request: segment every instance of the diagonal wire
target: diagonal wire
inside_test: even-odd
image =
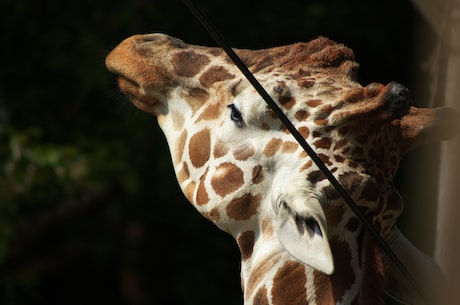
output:
[[[384,252],[403,274],[413,287],[428,301],[427,296],[410,273],[391,248],[380,235],[373,225],[364,215],[354,201],[327,167],[283,112],[238,56],[229,46],[208,19],[200,10],[192,0],[182,0],[189,9],[213,38],[226,53],[247,79],[272,110],[276,113],[279,118],[316,165],[327,178],[336,190],[342,197],[362,223],[376,240]]]

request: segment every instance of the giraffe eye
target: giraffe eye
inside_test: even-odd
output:
[[[243,127],[243,120],[241,112],[238,109],[235,105],[236,104],[231,104],[227,106],[231,111],[230,117],[232,121],[234,121],[238,128],[239,126],[239,128]]]

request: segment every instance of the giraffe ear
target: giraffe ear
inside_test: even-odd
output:
[[[302,263],[306,264],[326,274],[332,274],[334,270],[333,259],[327,236],[325,218],[320,205],[315,199],[314,202],[308,202],[306,207],[304,203],[296,209],[295,205],[290,207],[285,203],[280,206],[277,218],[277,227],[276,227],[278,238],[283,247],[296,259]]]

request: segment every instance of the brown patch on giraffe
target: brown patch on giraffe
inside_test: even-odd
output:
[[[209,129],[205,128],[192,136],[190,140],[189,147],[189,156],[192,164],[197,168],[202,167],[209,160],[211,147],[210,146],[210,133]]]
[[[182,51],[184,52],[179,52],[174,55],[171,62],[175,73],[180,76],[192,77],[198,74],[210,61],[208,57],[204,55],[197,53],[193,51]]]
[[[252,173],[252,183],[257,184],[261,183],[264,179],[264,173],[263,168],[261,165],[257,165],[253,168]]]
[[[267,131],[271,129],[270,125],[266,124],[268,123],[263,122],[260,127],[262,130],[266,130]]]
[[[242,145],[233,150],[233,154],[236,160],[243,161],[247,160],[249,158],[254,155],[255,151],[253,146],[249,145]]]
[[[325,105],[319,109],[319,111],[323,117],[327,117],[330,116],[330,115],[334,109],[331,105]]]
[[[283,142],[281,149],[282,152],[285,153],[291,153],[295,152],[298,148],[299,146],[297,142],[287,141],[285,142]]]
[[[185,99],[192,109],[192,113],[194,114],[199,110],[200,110],[202,106],[209,98],[209,93],[206,91],[200,88],[190,88],[187,92]]]
[[[178,182],[181,183],[190,178],[190,174],[187,163],[186,162],[182,162],[182,166],[180,170],[177,175]]]
[[[204,205],[208,203],[210,199],[207,192],[205,184],[205,179],[207,175],[208,171],[208,169],[206,169],[205,173],[200,177],[200,181],[197,190],[196,197],[196,201],[197,205]]]
[[[350,289],[355,280],[355,276],[351,264],[352,255],[348,244],[347,243],[336,238],[331,238],[330,243],[335,262],[335,269],[333,274],[329,276],[316,270],[314,271],[316,299],[317,304],[335,304],[343,299],[344,293]]]
[[[300,263],[292,261],[288,261],[278,270],[273,279],[272,296],[273,305],[298,305],[307,304],[306,276],[305,267]]]
[[[342,163],[346,160],[343,156],[339,155],[334,155],[334,158],[336,162],[341,163]]]
[[[272,138],[266,145],[263,151],[263,154],[267,157],[273,156],[280,148],[282,144],[283,141],[281,139],[277,138]]]
[[[265,277],[269,271],[273,269],[273,268],[279,260],[279,256],[276,256],[270,255],[256,265],[254,267],[250,273],[249,276],[247,283],[247,287],[245,287],[245,294],[247,295],[251,295],[254,290],[259,282],[260,281],[265,278]]]
[[[174,154],[172,158],[173,159],[173,163],[178,164],[182,159],[183,154],[188,133],[187,134],[187,130],[184,130],[180,135],[176,141],[175,143]]]
[[[309,173],[308,176],[307,180],[313,184],[314,184],[322,180],[326,179],[326,177],[321,171],[317,170]]]
[[[241,252],[242,260],[244,261],[248,259],[252,256],[254,244],[255,242],[255,232],[251,230],[252,231],[246,231],[240,234],[237,239],[237,242],[239,246]]]
[[[319,149],[329,149],[331,146],[332,142],[331,138],[322,138],[314,142],[313,143],[314,146]]]
[[[237,220],[247,220],[257,213],[257,210],[260,204],[261,199],[260,195],[253,196],[252,194],[245,194],[238,198],[234,199],[227,205],[226,210],[228,217]]]
[[[321,272],[314,270],[313,274],[314,280],[314,284],[317,304],[336,304],[337,302],[336,298],[335,298],[332,284],[331,277]]]
[[[224,142],[220,140],[217,140],[214,146],[213,155],[216,159],[223,156],[227,155],[229,151],[229,146]]]
[[[330,162],[329,156],[324,154],[318,154],[318,156],[322,161],[324,164],[328,165],[332,165],[332,162]]]
[[[202,215],[211,221],[211,222],[216,223],[220,220],[221,217],[218,209],[216,208],[214,208],[207,212],[203,212]]]
[[[269,305],[269,303],[267,295],[267,291],[265,287],[260,287],[254,297],[252,304],[255,305]]]
[[[324,209],[327,221],[329,227],[335,227],[342,219],[345,212],[345,210],[344,206],[340,205],[329,205],[324,208]]]
[[[188,185],[184,187],[184,191],[183,189],[184,194],[189,201],[189,202],[193,202],[193,197],[196,187],[196,183],[193,181],[191,181]]]
[[[301,126],[303,127],[298,128],[298,130],[301,135],[304,139],[307,139],[310,133],[309,128],[305,126]]]
[[[314,100],[310,100],[305,103],[310,107],[316,107],[322,104],[323,101],[319,99],[312,99]]]
[[[201,85],[206,88],[208,88],[214,84],[215,82],[227,80],[235,78],[235,76],[228,71],[225,67],[221,66],[214,66],[212,67],[211,67],[203,73],[199,80]]]
[[[221,163],[217,168],[211,180],[211,185],[217,194],[223,197],[239,189],[243,185],[244,181],[244,173],[240,168],[229,162]]]
[[[328,119],[315,119],[314,122],[316,125],[321,125],[319,126],[326,125],[328,124]]]
[[[280,96],[279,101],[282,106],[286,109],[288,110],[292,108],[297,102],[295,98],[289,95],[282,95],[284,96]]]
[[[199,121],[205,120],[209,121],[210,120],[214,120],[218,118],[221,114],[222,108],[221,104],[218,103],[214,103],[206,107],[206,108],[200,115],[197,119],[196,122],[201,122]]]
[[[305,121],[310,115],[311,114],[307,111],[302,109],[300,110],[298,110],[295,114],[295,118],[299,121]]]
[[[315,83],[315,79],[313,78],[310,78],[306,79],[301,79],[297,81],[298,85],[303,88],[308,88],[312,87]]]

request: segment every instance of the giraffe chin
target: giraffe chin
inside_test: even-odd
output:
[[[155,109],[160,103],[160,101],[154,97],[141,93],[145,91],[136,83],[124,77],[118,77],[118,83],[120,89],[129,99],[133,105],[142,111],[149,113],[155,113]]]

